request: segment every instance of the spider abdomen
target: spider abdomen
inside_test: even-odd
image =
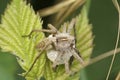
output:
[[[70,59],[72,55],[73,54],[69,51],[71,50],[66,49],[68,50],[63,51],[51,50],[47,51],[47,55],[48,59],[54,63],[55,61],[57,64],[57,65],[61,64],[65,64],[66,61],[67,63]]]

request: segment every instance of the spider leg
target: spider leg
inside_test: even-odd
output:
[[[25,78],[27,74],[28,76],[28,74],[32,69],[34,66],[36,62],[39,58],[41,56],[41,52],[42,54],[43,52],[48,46],[52,44],[52,41],[47,38],[46,38],[40,42],[40,43],[35,47],[39,50],[39,52],[35,58],[32,64],[24,76]],[[44,45],[42,44],[45,43]],[[39,48],[40,49],[38,49],[38,48]]]
[[[36,57],[32,64],[28,70],[25,74],[24,76],[25,78],[32,69],[34,65],[40,56],[41,54],[45,49],[45,48],[40,52],[39,53]]]
[[[57,30],[53,25],[49,24],[48,25],[49,29],[35,29],[31,31],[28,35],[24,35],[21,37],[27,37],[31,38],[31,35],[35,32],[45,32],[55,34],[59,32]]]
[[[76,22],[75,18],[73,18],[68,27],[67,33],[70,33],[72,31],[74,24],[75,26],[75,20]]]
[[[63,30],[62,28],[63,31],[61,32],[66,33],[67,31],[67,23],[64,23],[63,26]]]
[[[80,63],[84,64],[84,61],[81,56],[79,51],[76,49],[76,45],[75,46],[74,50],[73,55]],[[77,43],[76,34],[76,29],[77,28],[73,27],[74,31],[75,43],[75,44]],[[71,22],[71,26],[73,22],[74,24],[72,25],[74,25],[76,20],[74,18]]]
[[[40,52],[39,53],[36,57],[34,61],[24,76],[25,78],[28,74],[32,69],[34,65],[40,56],[43,51],[44,51],[44,49]]]
[[[52,67],[53,71],[56,71],[57,65],[57,63],[55,62],[53,62]]]
[[[84,64],[84,62],[82,58],[79,54],[79,51],[78,50],[74,48],[74,51],[72,53],[75,58],[82,64]]]
[[[35,29],[31,31],[30,34],[21,36],[23,37],[27,37],[31,38],[31,35],[35,32],[44,32],[51,33],[55,34],[56,32],[53,30],[43,29],[37,30],[39,29]]]
[[[71,73],[69,65],[69,62],[66,61],[65,64],[65,69],[66,73],[70,74]]]
[[[50,24],[48,24],[48,27],[54,32],[52,33],[57,33],[58,32],[56,28],[54,26]]]

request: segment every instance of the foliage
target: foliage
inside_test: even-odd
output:
[[[31,30],[36,29],[41,29],[42,25],[42,23],[39,19],[39,16],[35,15],[34,11],[33,10],[30,6],[29,4],[27,7],[26,3],[21,0],[13,0],[13,2],[8,6],[4,16],[2,16],[2,24],[0,24],[0,45],[2,49],[2,51],[8,51],[10,52],[17,57],[17,59],[21,67],[26,71],[30,68],[29,67],[33,61],[37,53],[37,52],[34,47],[34,45],[44,37],[44,34],[42,33],[41,32],[38,36],[37,34],[33,35],[38,37],[37,38],[35,37],[31,39],[27,38],[23,38],[22,36],[31,32]],[[30,74],[32,74],[33,79],[35,76],[39,77],[41,76],[43,72],[42,69],[44,68],[45,60],[47,60],[43,57],[45,57],[44,53],[40,58],[41,58],[35,65],[35,66],[32,70]],[[28,79],[30,79],[29,74],[27,78]]]
[[[28,70],[35,58],[38,53],[34,46],[40,41],[43,40],[44,36],[45,35],[41,32],[42,33],[34,33],[30,39],[21,36],[29,34],[33,29],[41,29],[42,27],[42,22],[43,21],[39,20],[39,16],[35,14],[33,10],[28,3],[26,6],[26,3],[22,0],[13,0],[9,6],[8,5],[7,9],[2,17],[2,21],[0,25],[0,45],[2,49],[2,51],[9,52],[10,52],[17,57],[17,60],[22,68],[26,71],[28,71]],[[92,36],[91,25],[88,24],[88,20],[86,11],[84,6],[81,15],[76,18],[77,19],[76,24],[75,26],[76,30],[77,47],[79,51],[80,51],[82,56],[87,62],[90,57],[90,55],[92,51],[92,43],[93,39]],[[38,79],[42,76],[44,75],[44,77],[48,80],[62,80],[60,79],[69,80],[73,79],[72,80],[79,77],[80,76],[77,74],[74,75],[78,75],[78,76],[73,77],[70,79],[69,75],[65,73],[63,66],[64,65],[59,66],[57,72],[53,72],[52,68],[51,67],[51,63],[47,58],[47,62],[46,60],[45,51],[40,57],[35,64],[33,68],[26,77],[27,80],[31,80]],[[71,67],[71,68],[74,72],[78,72],[79,69],[80,71],[80,64],[76,61],[74,61]],[[24,74],[25,73],[21,74],[24,75]],[[80,35],[82,36],[79,36]]]

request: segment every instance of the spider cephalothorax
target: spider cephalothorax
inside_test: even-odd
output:
[[[59,31],[53,26],[49,24],[48,27],[51,29],[49,30],[44,29],[40,30],[33,30],[30,34],[30,36],[32,32],[41,32],[39,31],[51,33],[48,37],[39,42],[36,46],[36,47],[39,52],[39,53],[36,57],[32,65],[26,74],[26,76],[28,72],[31,71],[32,68],[36,62],[42,52],[45,50],[47,51],[47,56],[49,60],[53,62],[52,68],[53,67],[54,69],[57,65],[64,64],[65,64],[65,70],[68,74],[70,72],[69,65],[70,58],[73,57],[79,61],[81,63],[83,63],[83,61],[81,57],[80,58],[79,53],[77,49],[76,48],[75,43],[75,39],[74,35],[71,35],[70,33],[72,29],[73,31],[73,27],[75,23],[75,19],[73,19],[68,26],[68,28],[66,24],[62,27],[64,27],[62,31],[61,32]]]

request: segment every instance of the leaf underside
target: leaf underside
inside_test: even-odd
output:
[[[39,52],[35,49],[35,45],[39,42],[44,39],[44,34],[41,32],[37,33],[33,33],[32,38],[29,39],[28,37],[23,37],[21,36],[27,35],[34,29],[41,29],[42,27],[42,22],[39,18],[39,16],[35,14],[33,10],[28,3],[26,6],[26,2],[25,2],[22,0],[13,0],[9,6],[7,8],[4,15],[2,17],[2,21],[0,25],[0,46],[2,49],[2,51],[8,51],[10,52],[17,57],[17,60],[22,68],[26,71],[28,71],[28,70],[35,58],[38,53]],[[92,32],[91,28],[92,29],[91,25],[88,22],[87,13],[85,7],[83,7],[83,8],[80,15],[77,17],[76,18],[75,30],[77,43],[76,44],[77,49],[80,51],[80,54],[83,58],[85,62],[88,62],[90,58],[90,56],[92,52],[93,47],[92,43],[93,41]],[[41,76],[43,76],[47,79],[45,80],[77,80],[79,79],[79,75],[78,73],[73,76],[70,77],[69,75],[65,73],[64,66],[65,65],[62,65],[58,66],[57,71],[55,72],[52,70],[51,65],[52,64],[46,57],[45,52],[44,52],[37,61],[32,69],[26,77],[27,80],[36,80],[40,79]],[[77,72],[79,71],[81,67],[80,63],[76,60],[74,60],[73,63],[70,68],[71,68],[72,71]],[[62,27],[61,28],[62,30]]]

